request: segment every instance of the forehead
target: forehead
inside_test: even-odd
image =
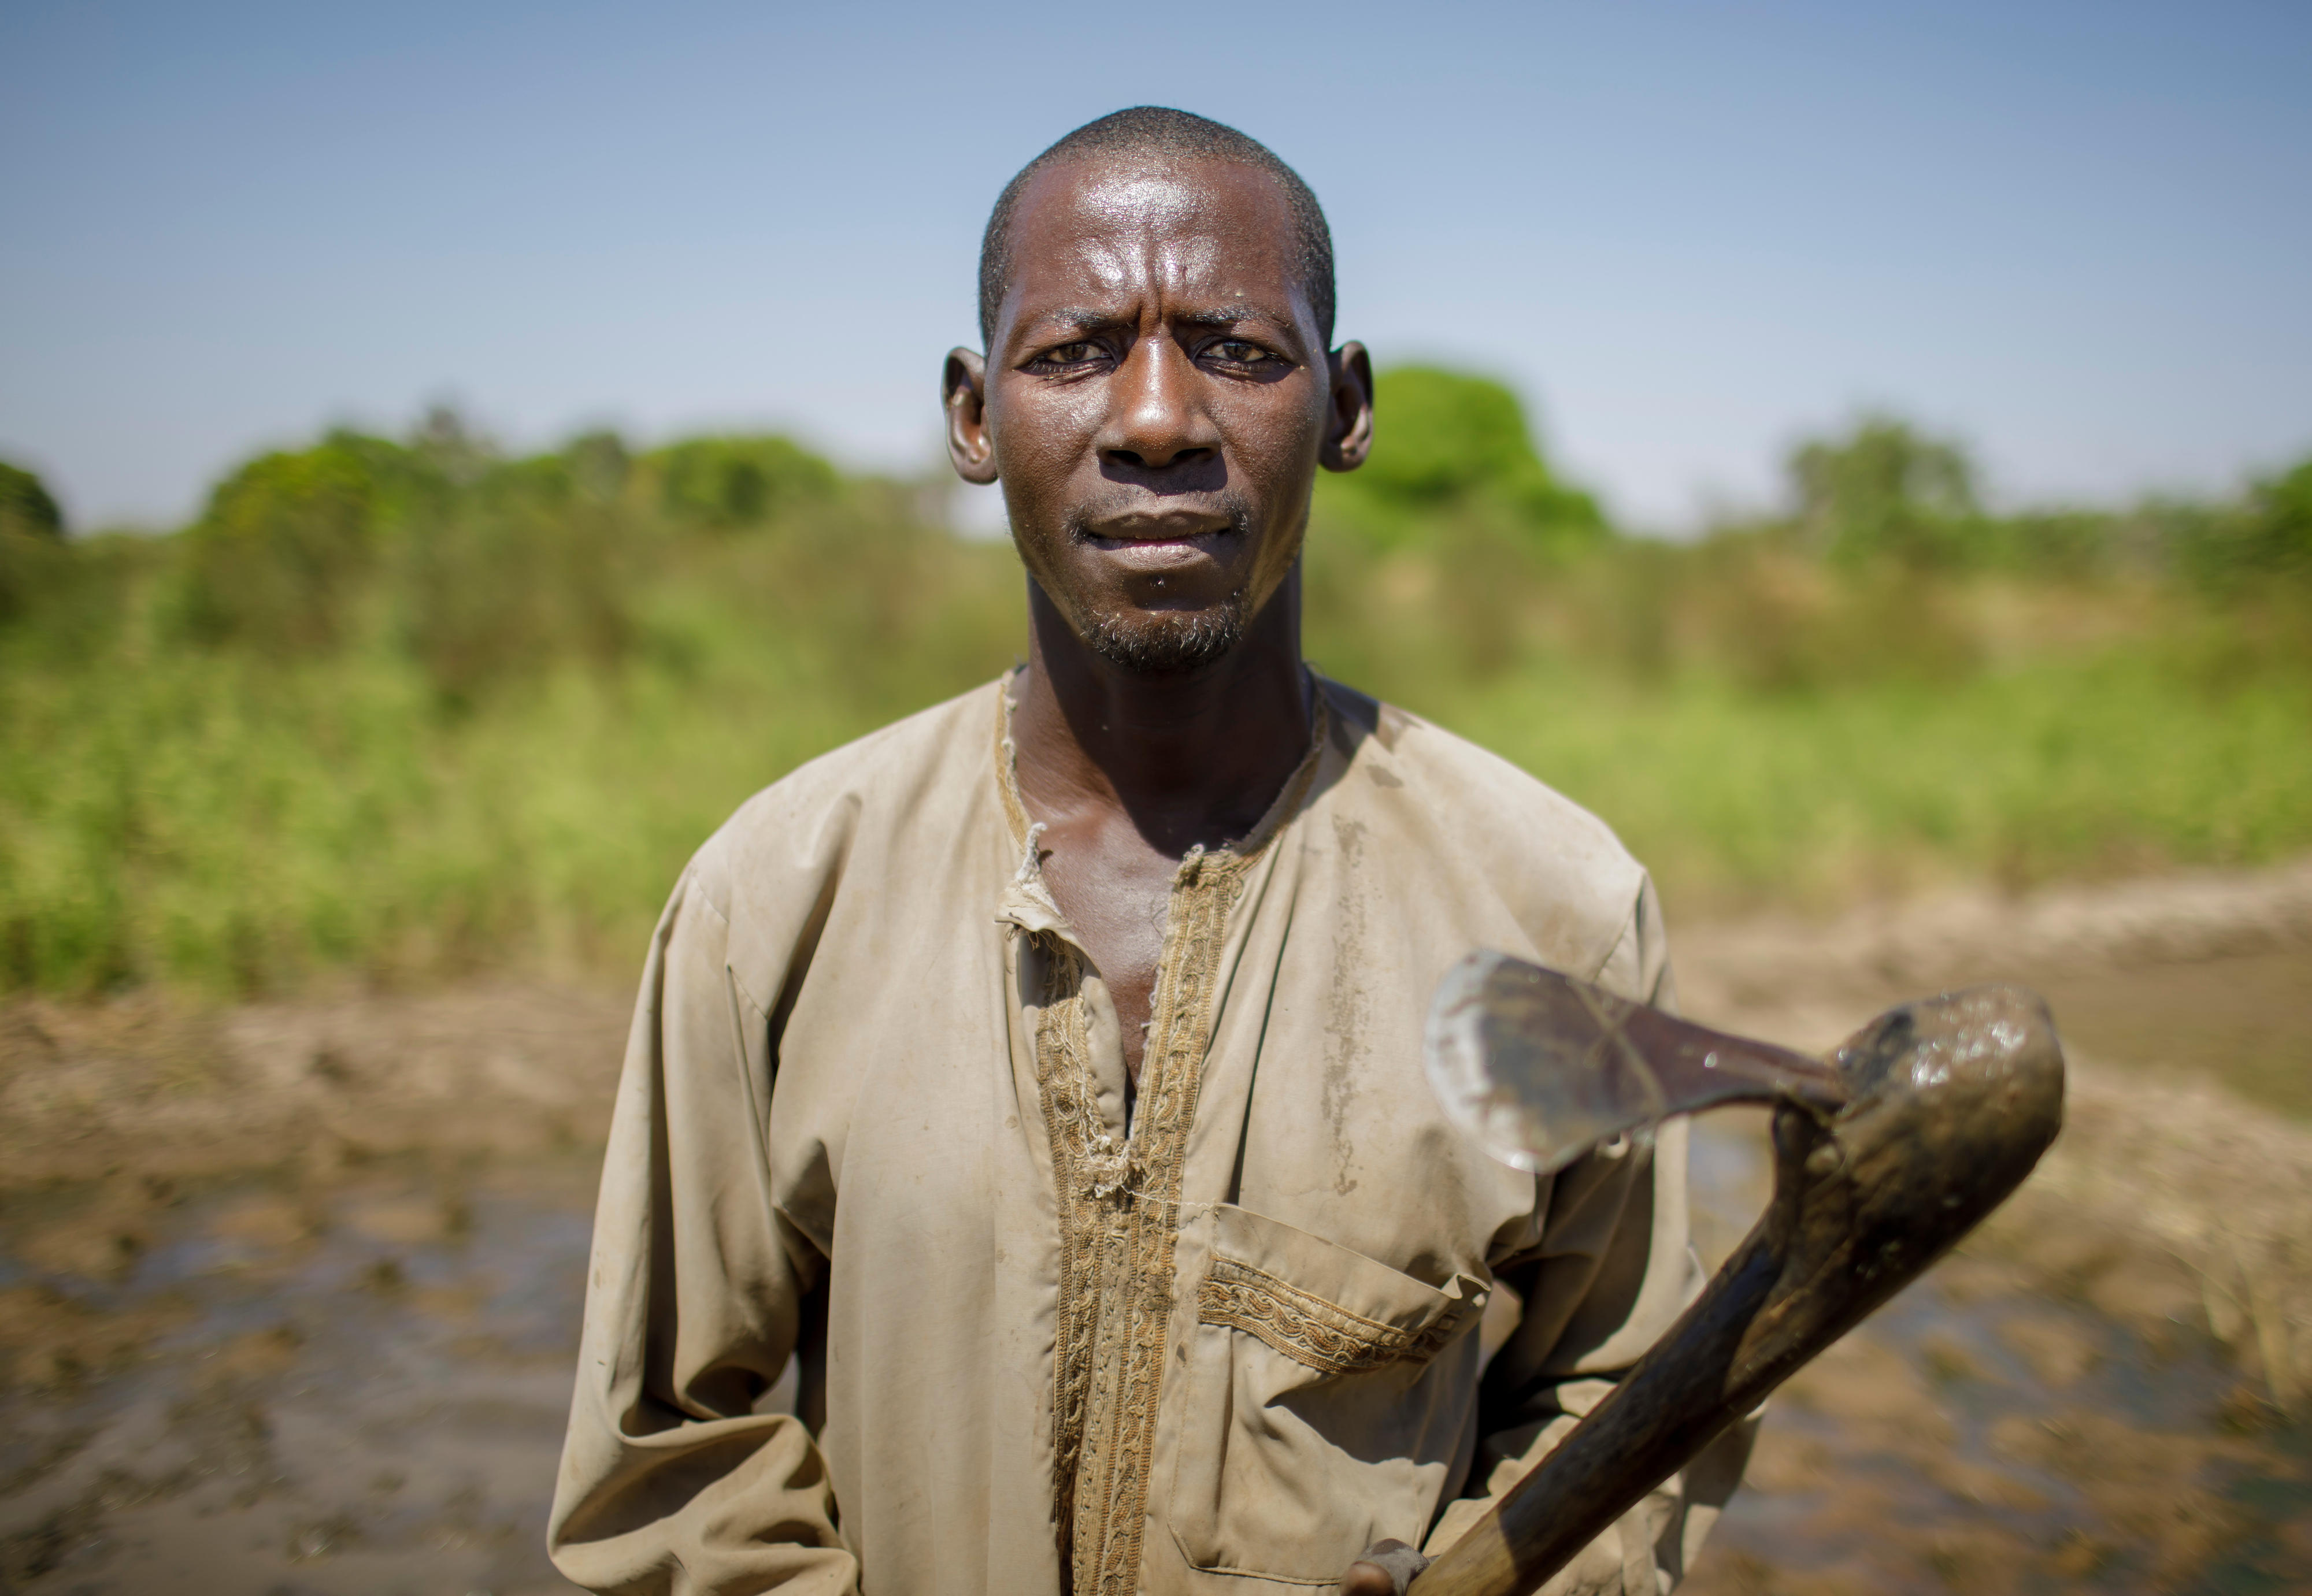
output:
[[[1036,174],[1020,197],[1012,220],[1007,302],[1024,310],[1048,297],[1076,298],[1092,291],[1108,296],[1152,286],[1175,293],[1250,298],[1283,304],[1298,300],[1296,231],[1289,200],[1276,177],[1257,168],[1230,161],[1094,160],[1057,162]]]

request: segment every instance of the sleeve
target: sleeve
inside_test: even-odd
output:
[[[606,1151],[591,1254],[577,1381],[548,1528],[548,1550],[558,1568],[580,1587],[626,1596],[746,1596],[775,1588],[833,1596],[856,1591],[857,1564],[840,1539],[828,1475],[811,1433],[796,1416],[751,1411],[794,1353],[825,1260],[773,1207],[766,1144],[773,1044],[768,1020],[728,969],[729,926],[692,867],[676,890],[652,938]]]
[[[1691,1245],[1686,1176],[1688,1124],[1680,1119],[1663,1124],[1649,1146],[1638,1141],[1602,1149],[1555,1176],[1548,1187],[1538,1244],[1497,1268],[1498,1282],[1519,1295],[1522,1318],[1485,1370],[1480,1394],[1480,1437],[1470,1479],[1473,1495],[1449,1504],[1426,1542],[1432,1556],[1457,1539],[1560,1442],[1700,1293],[1703,1273]],[[1681,1580],[1739,1480],[1756,1434],[1755,1415],[1721,1435],[1681,1472],[1657,1487],[1543,1588],[1544,1596],[1659,1596]],[[1654,888],[1647,881],[1597,981],[1610,990],[1671,1010],[1675,1000]]]

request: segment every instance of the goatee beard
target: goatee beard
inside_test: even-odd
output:
[[[1087,614],[1077,618],[1077,631],[1097,654],[1123,667],[1143,674],[1167,675],[1191,672],[1223,658],[1242,640],[1248,626],[1246,592],[1240,588],[1217,604],[1200,610]]]
[[[1195,671],[1223,658],[1243,640],[1252,618],[1246,587],[1239,586],[1217,603],[1199,609],[1143,610],[1099,607],[1082,595],[1066,592],[1064,587],[1047,587],[1079,636],[1100,657],[1128,670],[1147,675],[1177,675]],[[1250,540],[1253,519],[1248,505],[1232,500],[1225,505],[1230,520],[1228,535],[1237,540]],[[1090,541],[1090,536],[1082,519],[1068,529],[1072,541]],[[1023,562],[1035,568],[1024,545],[1020,547]]]

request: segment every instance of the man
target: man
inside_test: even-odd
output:
[[[676,888],[652,946],[606,1161],[577,1391],[549,1535],[560,1567],[600,1592],[1167,1592],[1397,1588],[1418,1559],[1388,1545],[1442,1546],[1595,1400],[1691,1295],[1681,1127],[1539,1181],[1495,1164],[1439,1119],[1418,1062],[1425,1000],[1448,964],[1480,945],[1544,961],[1655,1003],[1669,996],[1663,938],[1648,880],[1602,825],[1520,772],[1432,727],[1310,674],[1299,653],[1299,560],[1315,471],[1360,465],[1373,435],[1366,352],[1332,340],[1330,240],[1313,196],[1265,147],[1203,118],[1143,107],[1091,123],[1037,158],[998,200],[983,247],[982,355],[953,351],[944,374],[950,455],[967,480],[1001,484],[1029,584],[1030,656],[1020,673],[810,763],[752,799],[702,849]],[[1564,1589],[1655,1591],[1679,1574],[1739,1466],[1721,1456],[1707,1491],[1673,1481],[1568,1571]],[[792,1357],[801,1369],[797,1412],[756,1411]],[[1487,1313],[1508,1339],[1485,1361]]]

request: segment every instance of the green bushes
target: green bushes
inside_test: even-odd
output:
[[[1865,415],[1840,437],[1811,440],[1794,449],[1787,462],[1796,510],[1789,519],[1758,523],[1755,528],[1793,542],[1807,553],[1851,568],[1876,566],[1944,573],[2000,571],[2065,581],[2132,575],[2186,582],[2220,597],[2235,597],[2247,585],[2271,578],[2312,578],[2312,458],[2255,485],[2237,502],[2195,503],[2154,500],[2118,511],[2074,508],[1992,515],[1980,503],[1974,464],[1958,444],[1922,434],[1902,420]]]
[[[400,638],[446,705],[467,710],[498,685],[538,676],[567,658],[613,669],[632,646],[637,627],[634,599],[657,539],[651,523],[617,503],[585,495],[543,493],[518,477],[487,481],[477,491],[425,502],[415,508],[402,527],[396,615]]]
[[[2184,545],[2184,565],[2204,588],[2232,597],[2274,581],[2294,584],[2312,581],[2312,458],[2290,470],[2255,484],[2244,504],[2228,512],[2202,512],[2187,520],[2194,535]]]
[[[806,505],[835,500],[840,489],[837,475],[827,462],[782,438],[717,436],[687,440],[655,452],[646,461],[657,478],[659,508],[670,520],[725,530],[755,527]]]
[[[33,611],[0,624],[0,987],[86,992],[155,981],[235,994],[283,990],[336,970],[390,982],[513,966],[621,973],[680,862],[747,794],[836,742],[993,676],[1013,658],[1022,634],[1020,581],[1008,549],[965,545],[915,519],[906,490],[801,468],[810,494],[767,497],[747,524],[666,514],[661,461],[596,436],[529,459],[500,460],[440,417],[406,444],[345,437],[252,462],[226,478],[197,526],[171,538],[114,537],[53,545],[63,575]],[[730,451],[779,460],[802,452],[773,440]]]
[[[0,988],[90,992],[153,981],[231,993],[282,990],[333,972],[397,982],[515,966],[625,980],[680,861],[750,792],[820,751],[996,675],[1023,647],[1022,580],[1008,547],[964,543],[924,522],[909,484],[846,477],[785,440],[713,438],[638,453],[607,433],[508,460],[440,414],[399,442],[342,432],[231,473],[195,526],[172,537],[74,536],[0,507]],[[2009,879],[2269,858],[2312,845],[2312,576],[2305,554],[2312,466],[2272,476],[2234,502],[1997,518],[1982,510],[1962,455],[1878,423],[1816,446],[1794,475],[1791,511],[1680,546],[1613,536],[1537,454],[1506,390],[1443,372],[1387,373],[1372,467],[1320,486],[1304,572],[1309,653],[1322,668],[1485,742],[1599,811],[1654,865],[1676,915],[1759,900],[1823,905],[1958,876]],[[6,505],[42,502],[6,477]]]
[[[65,536],[64,521],[59,507],[35,473],[0,461],[0,528],[24,536],[60,539]]]
[[[1496,381],[1426,366],[1404,366],[1376,374],[1377,445],[1364,467],[1352,475],[1320,477],[1319,500],[1335,524],[1381,548],[1401,548],[1427,542],[1441,525],[1480,528],[1482,536],[1563,554],[1595,546],[1606,538],[1606,526],[1592,499],[1556,481],[1536,448],[1528,421],[1515,393]]]
[[[1797,528],[1808,545],[1836,561],[1855,564],[1889,561],[1921,568],[1967,563],[1975,556],[1980,515],[1971,464],[1958,447],[1922,436],[1903,422],[1874,415],[1862,420],[1844,440],[1808,441],[1794,450],[1788,464],[1798,500]]]
[[[382,493],[376,464],[349,440],[334,439],[307,451],[269,453],[236,470],[215,490],[204,516],[186,535],[183,615],[195,636],[206,641],[235,641],[281,656],[312,655],[343,642],[355,621],[352,611],[360,584],[376,559]]]
[[[0,461],[0,625],[24,615],[44,600],[63,576],[67,559],[63,548],[65,528],[60,509],[35,473]]]

